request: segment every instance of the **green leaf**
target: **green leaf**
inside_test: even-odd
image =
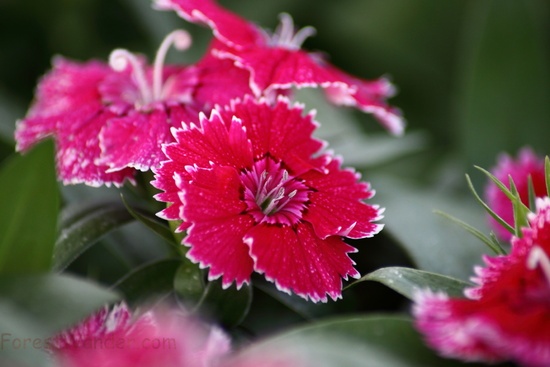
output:
[[[146,301],[166,295],[174,290],[174,278],[181,263],[180,259],[166,259],[144,265],[134,270],[125,276],[112,287],[123,294],[126,301],[130,305],[138,305]]]
[[[193,263],[187,259],[183,259],[180,266],[177,271],[174,280],[174,288],[179,298],[186,304],[193,305],[200,301],[201,298],[205,289],[203,282],[203,275],[198,265]]]
[[[487,249],[453,223],[433,213],[434,209],[449,213],[469,223],[475,223],[478,227],[487,222],[483,212],[470,196],[454,196],[431,189],[417,188],[410,182],[406,182],[385,176],[372,176],[368,177],[377,192],[373,202],[385,208],[384,218],[382,222],[385,226],[383,232],[392,236],[407,253],[415,264],[416,268],[461,279],[468,279],[472,274],[473,265],[481,263],[481,256]]]
[[[380,366],[387,367],[434,367],[461,366],[466,365],[459,362],[445,359],[439,357],[425,345],[421,337],[414,328],[411,320],[405,317],[382,315],[370,315],[368,316],[348,316],[321,321],[308,326],[297,328],[243,348],[236,356],[237,365],[248,365],[247,362],[276,360],[277,361],[301,361],[303,365],[323,367],[335,366],[344,367]],[[466,366],[480,366],[470,363]]]
[[[125,199],[121,193],[121,198],[124,205],[130,214],[138,221],[143,224],[152,231],[173,246],[172,247],[179,255],[181,246],[174,243],[175,239],[173,233],[169,227],[164,223],[158,220],[158,218],[153,215],[142,209],[132,207]]]
[[[477,201],[478,201],[486,211],[492,217],[504,228],[510,232],[512,234],[516,233],[515,232],[514,228],[505,221],[484,202],[478,194],[474,187],[474,186],[469,176],[469,175],[466,174],[466,178],[468,185],[469,188],[472,193]]]
[[[477,238],[491,249],[496,254],[502,255],[506,253],[502,247],[501,247],[499,242],[494,240],[494,238],[486,236],[480,231],[474,227],[446,213],[436,210],[433,212],[442,216],[457,224]]]
[[[415,291],[428,288],[435,292],[443,292],[453,297],[463,297],[463,292],[466,287],[472,286],[472,284],[465,282],[461,280],[443,275],[405,267],[385,267],[377,270],[366,275],[349,285],[346,289],[351,287],[358,283],[366,281],[375,281],[385,285],[406,297],[412,300],[414,295]]]
[[[0,361],[4,358],[31,366],[44,366],[47,358],[43,350],[48,338],[63,329],[76,323],[104,305],[119,300],[118,295],[87,281],[66,275],[44,274],[46,275],[6,276],[0,277],[0,329],[3,343],[0,356]],[[27,340],[26,348],[22,343]]]
[[[57,271],[62,271],[74,260],[106,234],[119,227],[134,220],[133,216],[129,212],[122,203],[112,202],[100,203],[86,204],[79,203],[77,209],[69,208],[73,216],[65,216],[69,219],[62,221],[63,226],[61,227],[59,236],[55,244],[53,269]]]
[[[512,201],[515,227],[515,237],[522,237],[522,233],[521,228],[525,227],[529,227],[529,222],[527,218],[527,214],[529,213],[529,209],[524,205],[522,201],[516,186],[511,176],[509,176],[509,182],[511,190],[514,196],[514,200]]]
[[[237,291],[235,284],[226,289],[222,288],[220,279],[208,283],[203,295],[195,309],[198,313],[202,315],[206,314],[216,318],[218,322],[228,328],[239,325],[247,315],[252,301],[252,289],[249,285],[245,284]]]
[[[25,273],[46,271],[50,269],[57,228],[57,219],[59,208],[59,192],[57,184],[53,156],[53,145],[50,141],[39,145],[25,155],[15,155],[2,164],[0,171],[0,180],[2,187],[0,194],[0,273]]]

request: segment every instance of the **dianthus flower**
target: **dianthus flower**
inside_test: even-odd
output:
[[[132,315],[130,310],[122,303],[110,309],[105,307],[74,327],[60,333],[51,339],[50,350],[56,367],[104,367],[108,366],[125,367],[182,367],[200,367],[211,366],[221,357],[230,351],[229,339],[218,328],[208,328],[189,316],[168,308],[158,308],[139,315]]]
[[[341,237],[358,238],[371,237],[381,229],[382,225],[373,223],[381,217],[381,210],[362,201],[374,195],[367,184],[358,182],[358,174],[351,169],[340,169],[340,160],[329,155],[320,153],[323,143],[311,137],[316,125],[311,114],[304,116],[302,106],[290,106],[287,97],[279,97],[275,103],[247,98],[235,102],[226,107],[213,110],[209,118],[202,114],[198,125],[189,124],[173,131],[176,141],[163,147],[168,160],[155,169],[153,185],[163,191],[155,199],[172,204],[158,215],[169,220],[182,220],[179,231],[188,230],[183,242],[191,248],[187,253],[188,258],[204,267],[209,267],[209,279],[221,277],[223,286],[228,287],[235,281],[238,287],[248,282],[253,271],[263,274],[281,290],[294,293],[314,301],[327,301],[327,295],[335,299],[341,296],[341,278],[359,276],[347,254],[357,250],[343,241]]]
[[[523,148],[519,153],[516,160],[506,154],[499,155],[497,165],[491,171],[492,174],[509,188],[509,177],[512,178],[523,203],[529,206],[529,186],[528,181],[530,176],[532,181],[534,192],[536,197],[541,197],[546,196],[545,172],[544,159],[538,156],[529,148]],[[490,181],[485,188],[485,198],[489,207],[507,223],[514,227],[514,216],[512,203],[494,182]],[[489,216],[489,223],[491,227],[500,238],[504,240],[509,240],[512,234],[504,228],[495,220]]]
[[[281,14],[281,24],[274,34],[269,34],[252,23],[221,7],[213,0],[155,0],[155,8],[163,10],[174,10],[187,21],[209,25],[218,41],[212,48],[213,55],[219,58],[233,60],[237,66],[250,71],[250,85],[256,96],[270,96],[280,90],[285,90],[294,87],[322,87],[331,101],[340,105],[353,106],[365,112],[370,113],[381,122],[384,127],[394,134],[401,135],[404,129],[404,121],[399,110],[388,105],[385,100],[395,94],[395,87],[385,78],[374,80],[364,80],[347,74],[328,63],[320,54],[304,52],[301,48],[302,43],[316,31],[311,26],[295,31],[292,19],[288,14]]]
[[[170,46],[174,45],[181,50],[187,48],[192,40],[185,31],[176,31],[167,36],[159,48],[152,66],[147,65],[145,59],[122,49],[113,50],[108,64],[99,61],[79,62],[70,61],[60,57],[54,60],[53,69],[39,83],[35,102],[31,107],[26,118],[18,122],[15,135],[18,151],[25,151],[41,140],[53,136],[56,143],[56,159],[59,178],[66,184],[84,183],[93,186],[99,186],[103,184],[121,186],[127,179],[132,181],[136,170],[146,171],[160,162],[164,158],[160,145],[173,140],[169,128],[193,117],[201,110],[208,110],[216,103],[226,103],[231,99],[250,93],[247,73],[231,65],[231,62],[207,57],[196,65],[186,66],[164,65],[165,56]]]
[[[512,249],[510,254],[484,258],[487,267],[476,267],[476,277],[472,278],[476,286],[465,291],[466,298],[451,298],[444,294],[422,291],[418,293],[413,311],[418,329],[424,334],[428,343],[443,355],[469,361],[481,361],[494,362],[512,360],[523,366],[539,367],[550,366],[550,198],[537,199],[537,212],[529,215],[530,228],[522,228],[523,237],[512,237]]]

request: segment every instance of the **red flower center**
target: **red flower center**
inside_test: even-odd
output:
[[[244,188],[244,200],[247,205],[248,211],[258,223],[265,222],[271,224],[293,225],[301,220],[303,211],[308,201],[308,195],[311,190],[299,179],[290,175],[288,171],[282,167],[282,164],[277,162],[271,158],[267,157],[256,161],[251,169],[245,171],[241,174],[241,178]]]

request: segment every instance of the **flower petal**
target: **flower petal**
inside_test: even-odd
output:
[[[66,184],[84,183],[91,186],[109,185],[113,183],[117,186],[121,186],[127,178],[133,183],[133,170],[127,169],[110,173],[106,165],[98,165],[94,162],[100,157],[99,139],[98,137],[101,129],[113,115],[107,112],[94,115],[90,112],[94,111],[94,107],[84,106],[73,113],[67,113],[59,121],[59,126],[56,137],[57,149],[56,155],[58,174],[61,180]]]
[[[252,98],[246,98],[233,104],[220,112],[225,121],[234,115],[239,118],[246,130],[247,137],[252,143],[253,154],[255,158],[261,157],[268,154],[284,162],[290,172],[296,175],[307,170],[316,168],[316,163],[311,157],[324,147],[324,143],[312,137],[312,133],[318,125],[313,118],[313,114],[303,115],[303,106],[298,105],[292,106],[287,98],[280,96],[274,106],[269,105],[265,99],[258,101]]]
[[[102,152],[101,158],[96,161],[97,164],[109,165],[111,171],[117,171],[127,167],[131,167],[143,171],[147,171],[152,167],[157,165],[164,159],[164,155],[161,149],[161,144],[169,142],[173,139],[170,133],[166,114],[162,111],[154,111],[149,114],[132,114],[119,118],[110,119],[103,128],[100,134],[100,145]]]
[[[360,274],[353,268],[353,261],[346,255],[357,250],[342,241],[340,237],[329,237],[325,239],[318,238],[309,224],[305,223],[294,227],[259,224],[249,230],[244,240],[250,247],[250,253],[254,260],[254,268],[257,272],[265,274],[266,279],[274,282],[278,289],[288,293],[292,292],[306,299],[310,298],[314,302],[327,302],[327,294],[334,300],[341,298],[342,284],[342,278],[356,277]]]
[[[210,27],[217,38],[225,44],[229,46],[238,48],[255,44],[262,39],[262,35],[254,25],[233,13],[221,7],[214,0],[154,0],[154,5],[156,9],[163,10],[173,10],[177,12],[179,16],[190,22],[195,23],[204,24]]]
[[[362,238],[371,237],[380,231],[383,226],[374,222],[382,218],[382,210],[378,206],[366,204],[362,200],[371,198],[374,194],[367,183],[358,182],[359,175],[350,169],[341,170],[339,159],[332,159],[326,168],[326,172],[311,171],[299,177],[315,190],[310,195],[308,208],[304,215],[304,220],[311,223],[317,235],[322,238],[335,235],[353,238]]]
[[[189,168],[192,183],[183,183],[184,190],[182,200],[185,204],[184,209],[184,220],[192,224],[188,231],[188,236],[184,239],[184,243],[191,247],[187,254],[190,259],[199,263],[203,267],[210,267],[209,274],[209,279],[214,279],[222,276],[222,285],[227,288],[234,280],[238,288],[249,281],[253,268],[252,258],[248,255],[248,248],[242,240],[245,234],[254,223],[250,216],[241,214],[246,206],[240,197],[242,188],[238,173],[234,168],[225,166],[216,166],[209,169],[197,168]]]
[[[251,144],[247,138],[246,132],[240,121],[231,117],[222,118],[217,110],[213,110],[209,119],[200,114],[200,127],[192,124],[188,128],[176,129],[172,132],[177,142],[173,144],[168,144],[165,148],[165,152],[168,158],[177,162],[183,167],[187,165],[196,165],[202,167],[209,167],[212,162],[221,165],[233,166],[240,169],[251,164],[252,160],[252,155]]]

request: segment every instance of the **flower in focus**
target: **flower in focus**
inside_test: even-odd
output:
[[[240,97],[250,92],[246,72],[233,66],[227,61],[207,57],[197,65],[186,66],[164,65],[164,59],[171,45],[180,50],[186,49],[191,41],[187,33],[181,30],[170,33],[159,47],[153,65],[147,66],[143,58],[123,49],[113,50],[108,65],[98,61],[81,63],[59,58],[54,60],[53,70],[46,75],[38,85],[36,100],[25,119],[18,122],[15,135],[18,151],[25,151],[41,140],[50,136],[55,138],[57,149],[56,157],[59,178],[66,184],[84,183],[91,186],[112,185],[121,186],[127,178],[132,182],[135,170],[147,171],[164,159],[160,144],[172,141],[170,128],[197,115],[203,109],[209,110],[214,103],[226,103],[232,98]],[[220,83],[221,74],[225,83]]]
[[[169,367],[199,367],[210,366],[222,356],[229,352],[229,340],[219,329],[206,327],[190,317],[182,314],[173,309],[157,308],[140,315],[132,315],[130,310],[122,303],[110,309],[105,307],[74,327],[64,331],[52,338],[50,350],[57,367],[97,367],[105,366],[128,367],[154,367],[158,366]]]
[[[212,29],[217,40],[212,48],[213,55],[222,59],[234,60],[236,66],[249,70],[251,87],[257,97],[262,96],[271,97],[274,93],[294,87],[319,87],[324,88],[330,101],[337,104],[355,107],[376,117],[384,127],[394,134],[399,135],[403,133],[405,124],[399,110],[388,105],[385,100],[395,94],[395,89],[387,79],[383,78],[376,80],[363,80],[347,74],[331,65],[320,54],[304,52],[301,48],[302,43],[315,32],[311,26],[296,31],[291,17],[286,14],[281,14],[281,24],[274,34],[269,34],[250,22],[221,7],[213,0],[155,0],[155,8],[163,10],[174,10],[187,21],[209,25]]]
[[[341,169],[339,159],[318,152],[324,144],[311,136],[316,126],[311,113],[304,117],[302,107],[290,106],[287,98],[280,96],[274,105],[264,100],[249,98],[232,103],[226,108],[213,110],[209,119],[201,113],[199,125],[189,124],[173,131],[176,141],[163,147],[168,160],[155,169],[155,180],[151,183],[162,191],[155,199],[172,204],[158,215],[169,220],[181,220],[180,231],[188,230],[183,242],[191,247],[186,256],[203,267],[209,267],[209,279],[221,277],[223,286],[228,287],[235,281],[238,287],[248,282],[253,271],[263,274],[281,290],[294,293],[314,301],[327,301],[327,295],[334,299],[341,297],[341,278],[359,276],[347,254],[357,250],[343,241],[341,237],[358,238],[372,237],[383,227],[373,222],[381,218],[381,210],[376,206],[366,204],[362,200],[371,198],[374,193],[367,184],[358,182],[358,174],[351,169]]]
[[[523,238],[513,237],[511,254],[484,258],[487,267],[476,267],[477,276],[472,279],[478,286],[465,290],[466,298],[450,298],[445,294],[422,291],[418,293],[413,311],[416,318],[416,326],[425,335],[427,342],[444,356],[453,357],[468,361],[481,361],[494,362],[512,360],[523,366],[539,367],[550,366],[550,198],[537,199],[537,212],[529,215],[530,228],[522,228]]]
[[[523,148],[519,153],[517,159],[514,159],[507,154],[503,154],[499,157],[497,165],[491,170],[492,174],[509,188],[510,186],[509,177],[512,178],[522,201],[525,205],[529,206],[529,177],[531,177],[534,191],[536,197],[541,197],[546,196],[546,189],[544,159],[538,156],[529,148]],[[512,203],[494,182],[490,181],[485,188],[485,196],[488,206],[507,223],[514,227],[514,216]],[[504,240],[509,240],[512,235],[493,218],[489,216],[489,223],[497,235]]]

